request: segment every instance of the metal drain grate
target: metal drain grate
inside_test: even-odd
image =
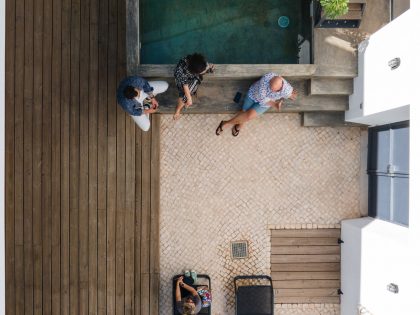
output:
[[[248,245],[247,241],[233,241],[235,242],[231,242],[231,255],[233,259],[241,259],[248,258]]]

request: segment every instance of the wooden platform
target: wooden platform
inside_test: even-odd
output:
[[[304,229],[300,230],[271,230],[271,273],[275,294],[275,303],[330,304],[336,304],[341,302],[337,291],[340,287],[340,247],[338,243],[338,239],[340,235],[340,229],[319,229],[309,230]]]
[[[151,132],[141,133],[130,118],[116,104],[115,92],[119,80],[126,75],[125,18],[126,3],[122,0],[36,0],[32,1],[6,0],[6,269],[6,314],[157,314],[159,267],[159,116],[153,117]]]

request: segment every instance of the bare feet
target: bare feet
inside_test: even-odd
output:
[[[181,115],[180,111],[176,111],[174,115],[173,114],[173,118],[174,120],[178,120],[181,116]]]

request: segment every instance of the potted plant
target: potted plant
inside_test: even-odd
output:
[[[314,6],[314,21],[315,27],[322,28],[355,28],[359,27],[366,2],[366,0],[314,0],[313,4]]]

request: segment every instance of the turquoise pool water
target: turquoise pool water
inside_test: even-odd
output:
[[[298,57],[300,43],[305,40],[310,41],[311,35],[308,0],[161,0],[140,0],[141,64],[174,64],[183,56],[193,52],[200,52],[207,56],[210,62],[221,64],[290,64],[299,63]],[[285,28],[279,27],[278,21],[280,16],[287,16],[290,24]]]

